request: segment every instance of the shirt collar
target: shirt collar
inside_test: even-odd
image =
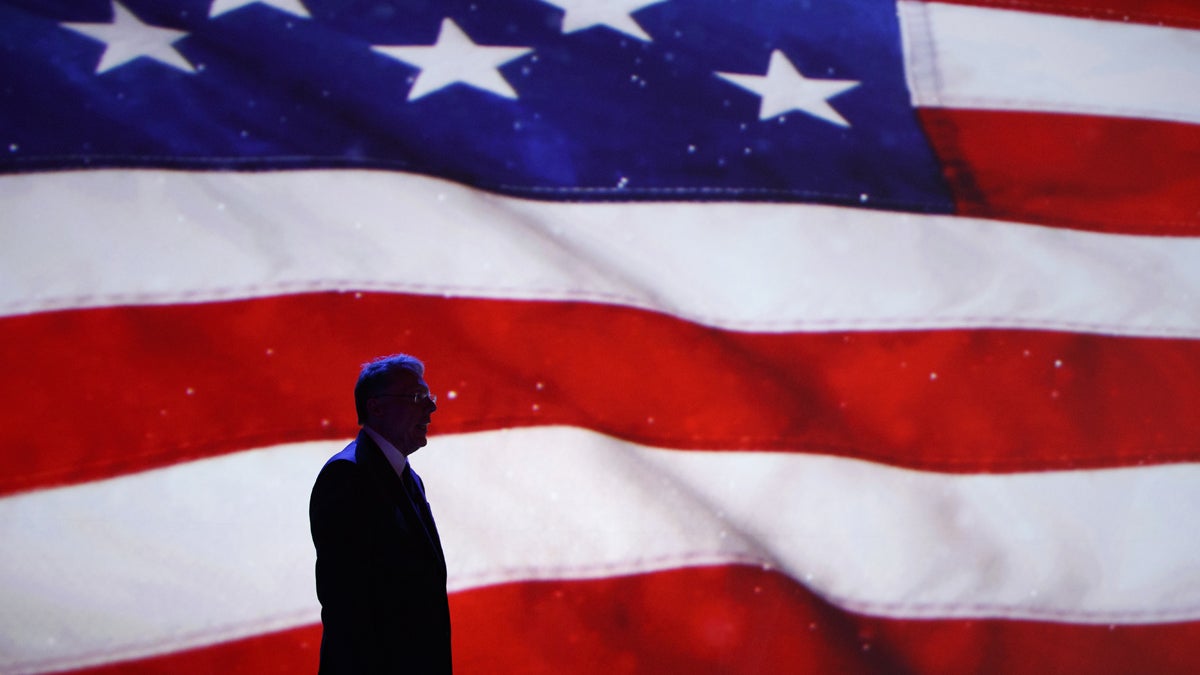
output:
[[[407,457],[401,452],[391,443],[374,430],[368,426],[364,425],[363,430],[375,441],[394,470],[397,476],[402,476],[404,470],[408,464]]]

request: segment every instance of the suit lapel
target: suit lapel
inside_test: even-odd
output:
[[[423,496],[423,487],[418,476],[413,472],[414,480],[420,488],[420,494],[410,496],[409,491],[372,438],[364,432],[360,432],[357,439],[356,459],[367,471],[385,497],[400,510],[406,524],[405,528],[421,534],[444,569],[445,563],[439,537],[427,501]],[[412,472],[411,465],[407,470]]]
[[[415,506],[418,510],[426,530],[427,535],[434,544],[437,550],[441,551],[440,538],[424,491],[423,482],[409,464],[407,470],[411,475],[415,490],[410,491]]]

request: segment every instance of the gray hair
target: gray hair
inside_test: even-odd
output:
[[[366,417],[366,401],[390,386],[404,373],[409,373],[419,378],[423,377],[425,368],[423,363],[415,357],[407,354],[394,354],[387,356],[379,357],[368,362],[363,365],[354,389],[356,411],[359,424],[363,424]]]

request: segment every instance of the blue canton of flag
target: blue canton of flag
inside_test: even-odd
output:
[[[229,169],[367,167],[425,173],[504,193],[550,199],[750,199],[828,202],[930,212],[953,210],[939,167],[915,118],[905,83],[896,7],[890,0],[807,2],[757,0],[543,0],[400,2],[353,0],[6,0],[0,4],[2,171],[89,167],[165,167]]]

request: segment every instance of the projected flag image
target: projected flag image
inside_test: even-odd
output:
[[[463,674],[1196,673],[1200,664],[1200,320],[1200,4],[1168,0],[0,0],[0,672],[8,674],[442,672]],[[361,383],[364,364],[396,353],[402,370]]]

